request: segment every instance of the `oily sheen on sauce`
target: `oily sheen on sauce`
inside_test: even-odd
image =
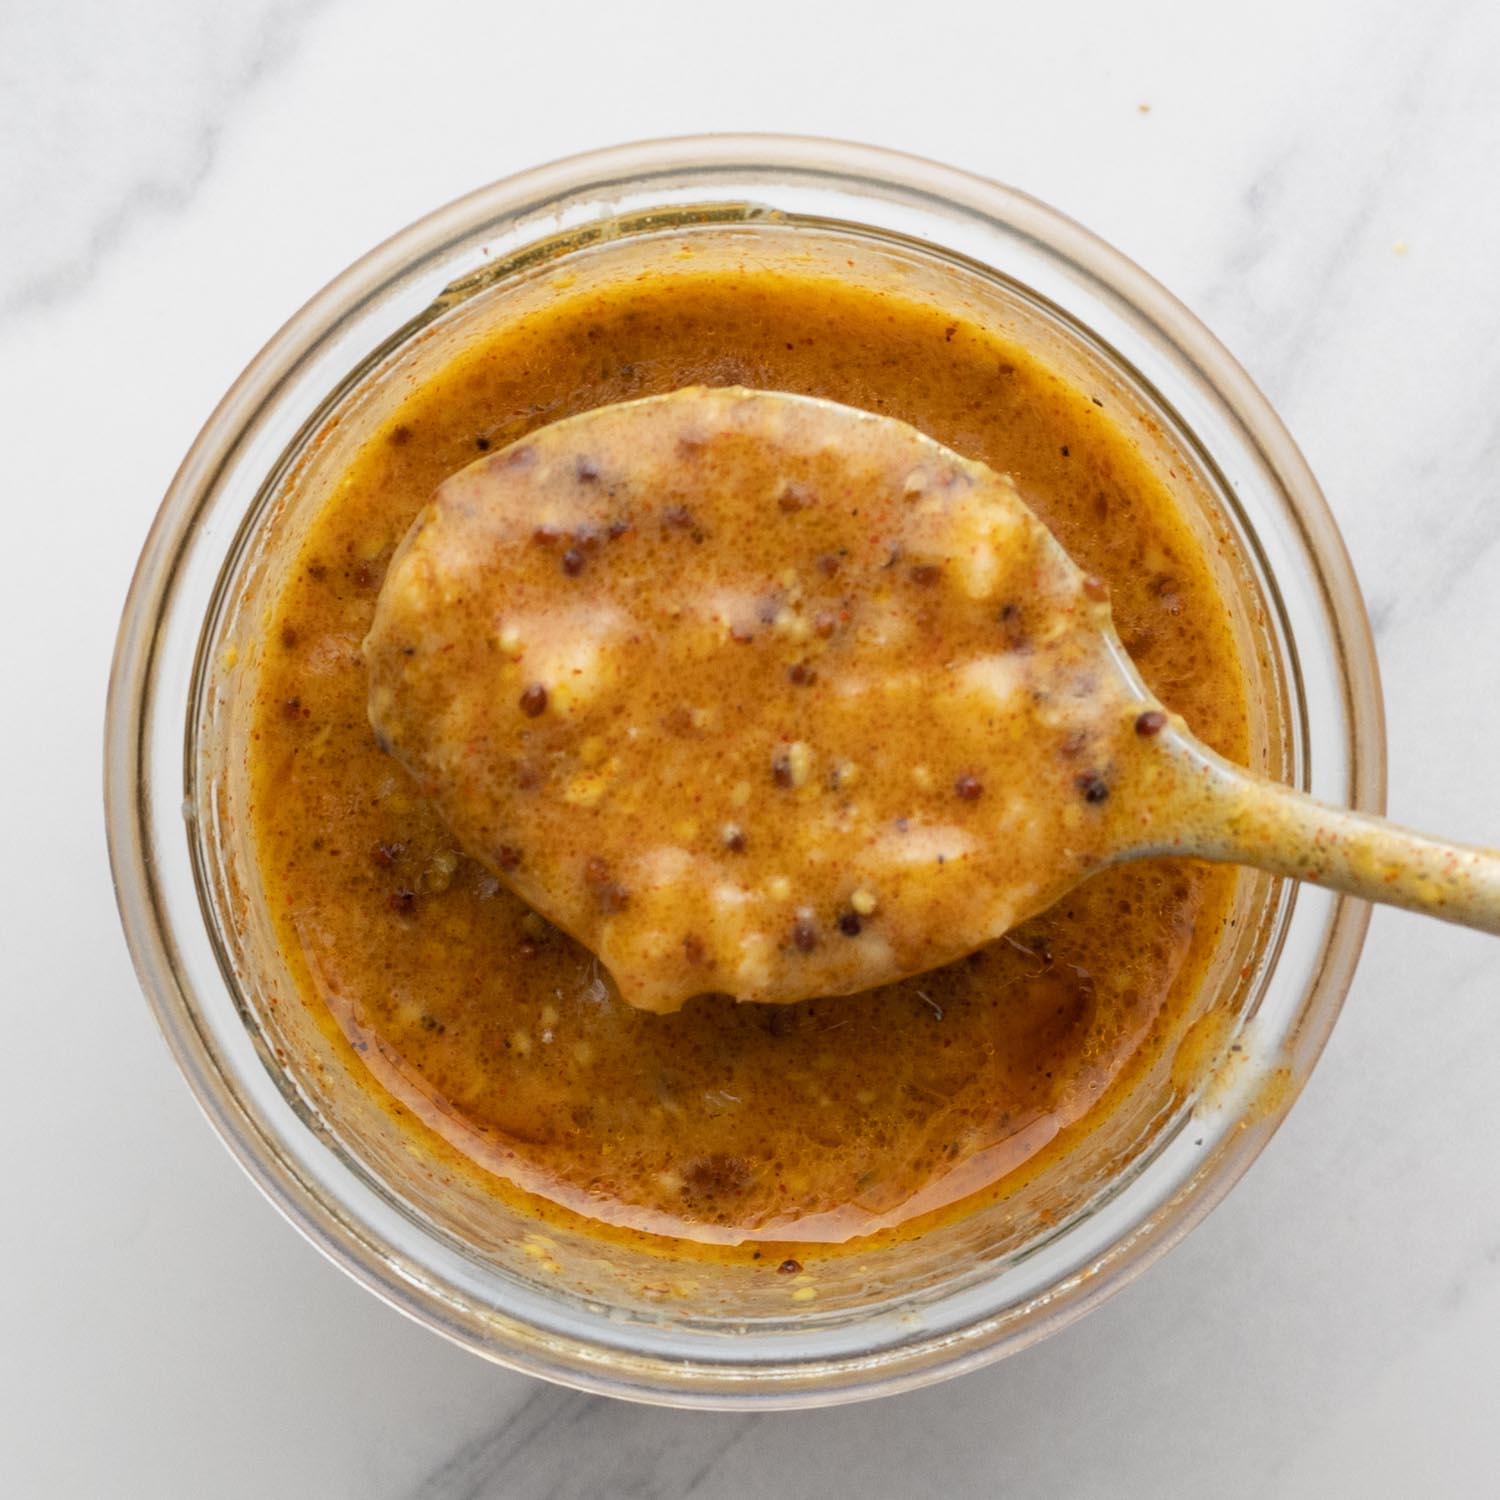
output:
[[[255,841],[268,905],[306,996],[417,1121],[488,1173],[597,1224],[729,1247],[767,1241],[837,1242],[902,1225],[991,1187],[1089,1110],[1113,1079],[1190,998],[1226,919],[1236,873],[1183,861],[1126,866],[1095,876],[1041,916],[949,967],[859,993],[770,1008],[702,995],[672,1014],[652,1015],[626,1005],[593,955],[532,912],[460,844],[416,782],[381,749],[365,713],[369,681],[361,650],[394,549],[438,485],[485,453],[568,413],[699,383],[797,391],[895,415],[1006,475],[1082,567],[1108,581],[1120,634],[1153,691],[1222,754],[1245,754],[1245,678],[1213,574],[1168,490],[1107,411],[1015,344],[921,303],[814,272],[676,269],[557,299],[544,312],[496,325],[416,389],[359,452],[308,531],[269,620],[250,754]],[[688,823],[689,810],[666,807],[662,820]],[[724,837],[721,820],[694,836]]]

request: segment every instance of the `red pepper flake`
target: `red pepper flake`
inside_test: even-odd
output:
[[[1029,649],[1030,642],[1020,606],[1017,602],[1012,600],[1003,605],[997,616],[998,622],[1002,629],[1007,650],[1024,651]]]
[[[1165,726],[1167,722],[1166,714],[1158,710],[1149,710],[1140,714],[1135,723],[1135,731],[1140,737],[1148,738],[1156,736]]]
[[[593,891],[597,905],[602,913],[611,914],[624,910],[629,900],[628,890],[613,879],[609,865],[599,856],[591,856],[586,863],[584,873],[586,882]]]
[[[805,662],[798,662],[788,668],[787,675],[790,682],[795,685],[810,686],[816,681],[817,675],[816,670]]]
[[[815,562],[816,569],[823,575],[830,578],[836,575],[841,565],[841,557],[835,553],[823,553],[818,556]]]
[[[742,625],[735,625],[730,628],[730,637],[736,644],[749,644],[754,638],[754,633]]]
[[[410,915],[414,910],[416,902],[416,893],[409,889],[403,888],[391,893],[387,899],[388,908],[401,915]]]
[[[955,794],[962,800],[972,802],[979,800],[983,794],[983,785],[977,777],[967,772],[957,778],[954,785]]]
[[[388,435],[387,440],[392,447],[400,447],[408,444],[412,436],[411,428],[404,423],[393,428]]]
[[[921,564],[912,567],[909,571],[909,577],[914,584],[923,587],[928,587],[936,583],[941,575],[941,569],[939,565],[933,564]]]
[[[518,868],[521,862],[521,851],[513,845],[501,844],[494,850],[494,865],[503,872],[509,873]]]
[[[807,508],[812,504],[813,496],[808,487],[800,483],[788,481],[783,486],[777,502],[780,510],[785,513],[794,513]]]
[[[819,946],[819,937],[814,923],[808,917],[802,916],[797,918],[792,927],[792,943],[797,950],[805,954],[813,951]]]
[[[736,1195],[743,1192],[753,1179],[753,1172],[750,1164],[746,1159],[715,1152],[688,1162],[683,1170],[686,1187],[694,1196],[711,1200]]]
[[[1082,582],[1082,590],[1086,597],[1097,602],[1107,601],[1109,597],[1109,590],[1107,585],[1101,578],[1091,574],[1085,576]]]
[[[605,914],[614,914],[624,910],[629,905],[629,894],[625,887],[617,882],[611,882],[597,889],[596,900],[600,911]]]
[[[634,530],[633,523],[627,516],[611,521],[606,530],[606,538],[611,541],[617,540]]]
[[[548,703],[548,694],[546,689],[541,683],[532,683],[522,693],[519,700],[521,711],[528,717],[536,718],[545,711]]]
[[[830,638],[837,628],[838,620],[834,613],[824,612],[815,616],[813,623],[814,633],[819,637],[825,639]]]
[[[538,545],[547,546],[552,546],[559,540],[561,533],[555,528],[548,526],[539,526],[532,532],[532,541]]]
[[[297,630],[290,622],[283,622],[280,632],[280,641],[284,648],[293,649],[298,643],[300,638]]]
[[[283,716],[289,719],[306,718],[310,716],[310,711],[303,706],[299,697],[293,697],[284,701],[282,705]]]
[[[706,948],[702,940],[698,935],[690,933],[683,939],[683,948],[685,957],[689,963],[696,967],[705,965],[708,957]]]
[[[661,522],[665,529],[686,531],[695,544],[702,544],[706,539],[706,533],[696,520],[692,511],[684,505],[677,504],[666,507],[661,513]]]

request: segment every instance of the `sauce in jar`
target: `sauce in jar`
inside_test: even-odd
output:
[[[706,994],[663,1016],[626,1005],[593,955],[531,911],[460,846],[413,779],[381,749],[365,712],[370,682],[361,650],[394,549],[438,485],[482,455],[573,411],[701,383],[797,391],[896,416],[1004,474],[1083,569],[1108,581],[1119,633],[1153,691],[1211,746],[1234,759],[1246,754],[1246,675],[1210,561],[1164,479],[1146,463],[1115,413],[1012,340],[920,300],[810,267],[701,266],[664,256],[659,267],[495,323],[414,387],[354,456],[307,529],[268,619],[249,754],[253,836],[268,907],[309,1006],[326,1010],[384,1090],[484,1171],[593,1222],[714,1245],[770,1241],[832,1244],[901,1226],[990,1188],[1083,1118],[1168,1016],[1188,1007],[1223,935],[1238,872],[1185,861],[1136,863],[1095,876],[1039,917],[949,967],[862,993],[767,1007]]]

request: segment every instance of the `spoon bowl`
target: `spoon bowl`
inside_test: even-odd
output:
[[[666,1011],[707,990],[772,1003],[857,991],[946,963],[998,937],[1094,871],[1123,859],[1171,853],[1240,862],[1500,931],[1500,857],[1437,843],[1256,779],[1210,751],[1149,692],[1114,631],[1105,586],[1079,570],[1004,476],[951,452],[904,423],[834,403],[777,392],[695,388],[590,411],[542,429],[448,479],[415,522],[390,567],[367,644],[371,720],[381,741],[417,778],[464,848],[544,915],[596,952],[631,1005]]]

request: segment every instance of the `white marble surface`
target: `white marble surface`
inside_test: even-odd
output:
[[[1051,1343],[958,1383],[868,1406],[765,1418],[652,1411],[586,1398],[489,1367],[402,1320],[322,1261],[258,1198],[201,1121],[139,998],[112,910],[99,807],[101,710],[113,630],[136,551],[177,459],[227,383],[290,310],[365,247],[431,206],[531,162],[624,138],[716,128],[838,133],[933,155],[1023,185],[1133,253],[1210,322],[1283,411],[1325,484],[1373,606],[1391,716],[1391,808],[1405,820],[1500,845],[1500,92],[1500,10],[1487,0],[1274,0],[1248,7],[1078,0],[1065,6],[765,0],[749,9],[684,0],[554,6],[344,0],[9,0],[0,7],[0,407],[5,503],[0,963],[4,1050],[0,1113],[0,1491],[13,1496],[265,1497],[818,1496],[1494,1495],[1500,1446],[1500,949],[1492,940],[1377,912],[1359,981],[1323,1064],[1286,1127],[1224,1207],[1146,1278]]]

